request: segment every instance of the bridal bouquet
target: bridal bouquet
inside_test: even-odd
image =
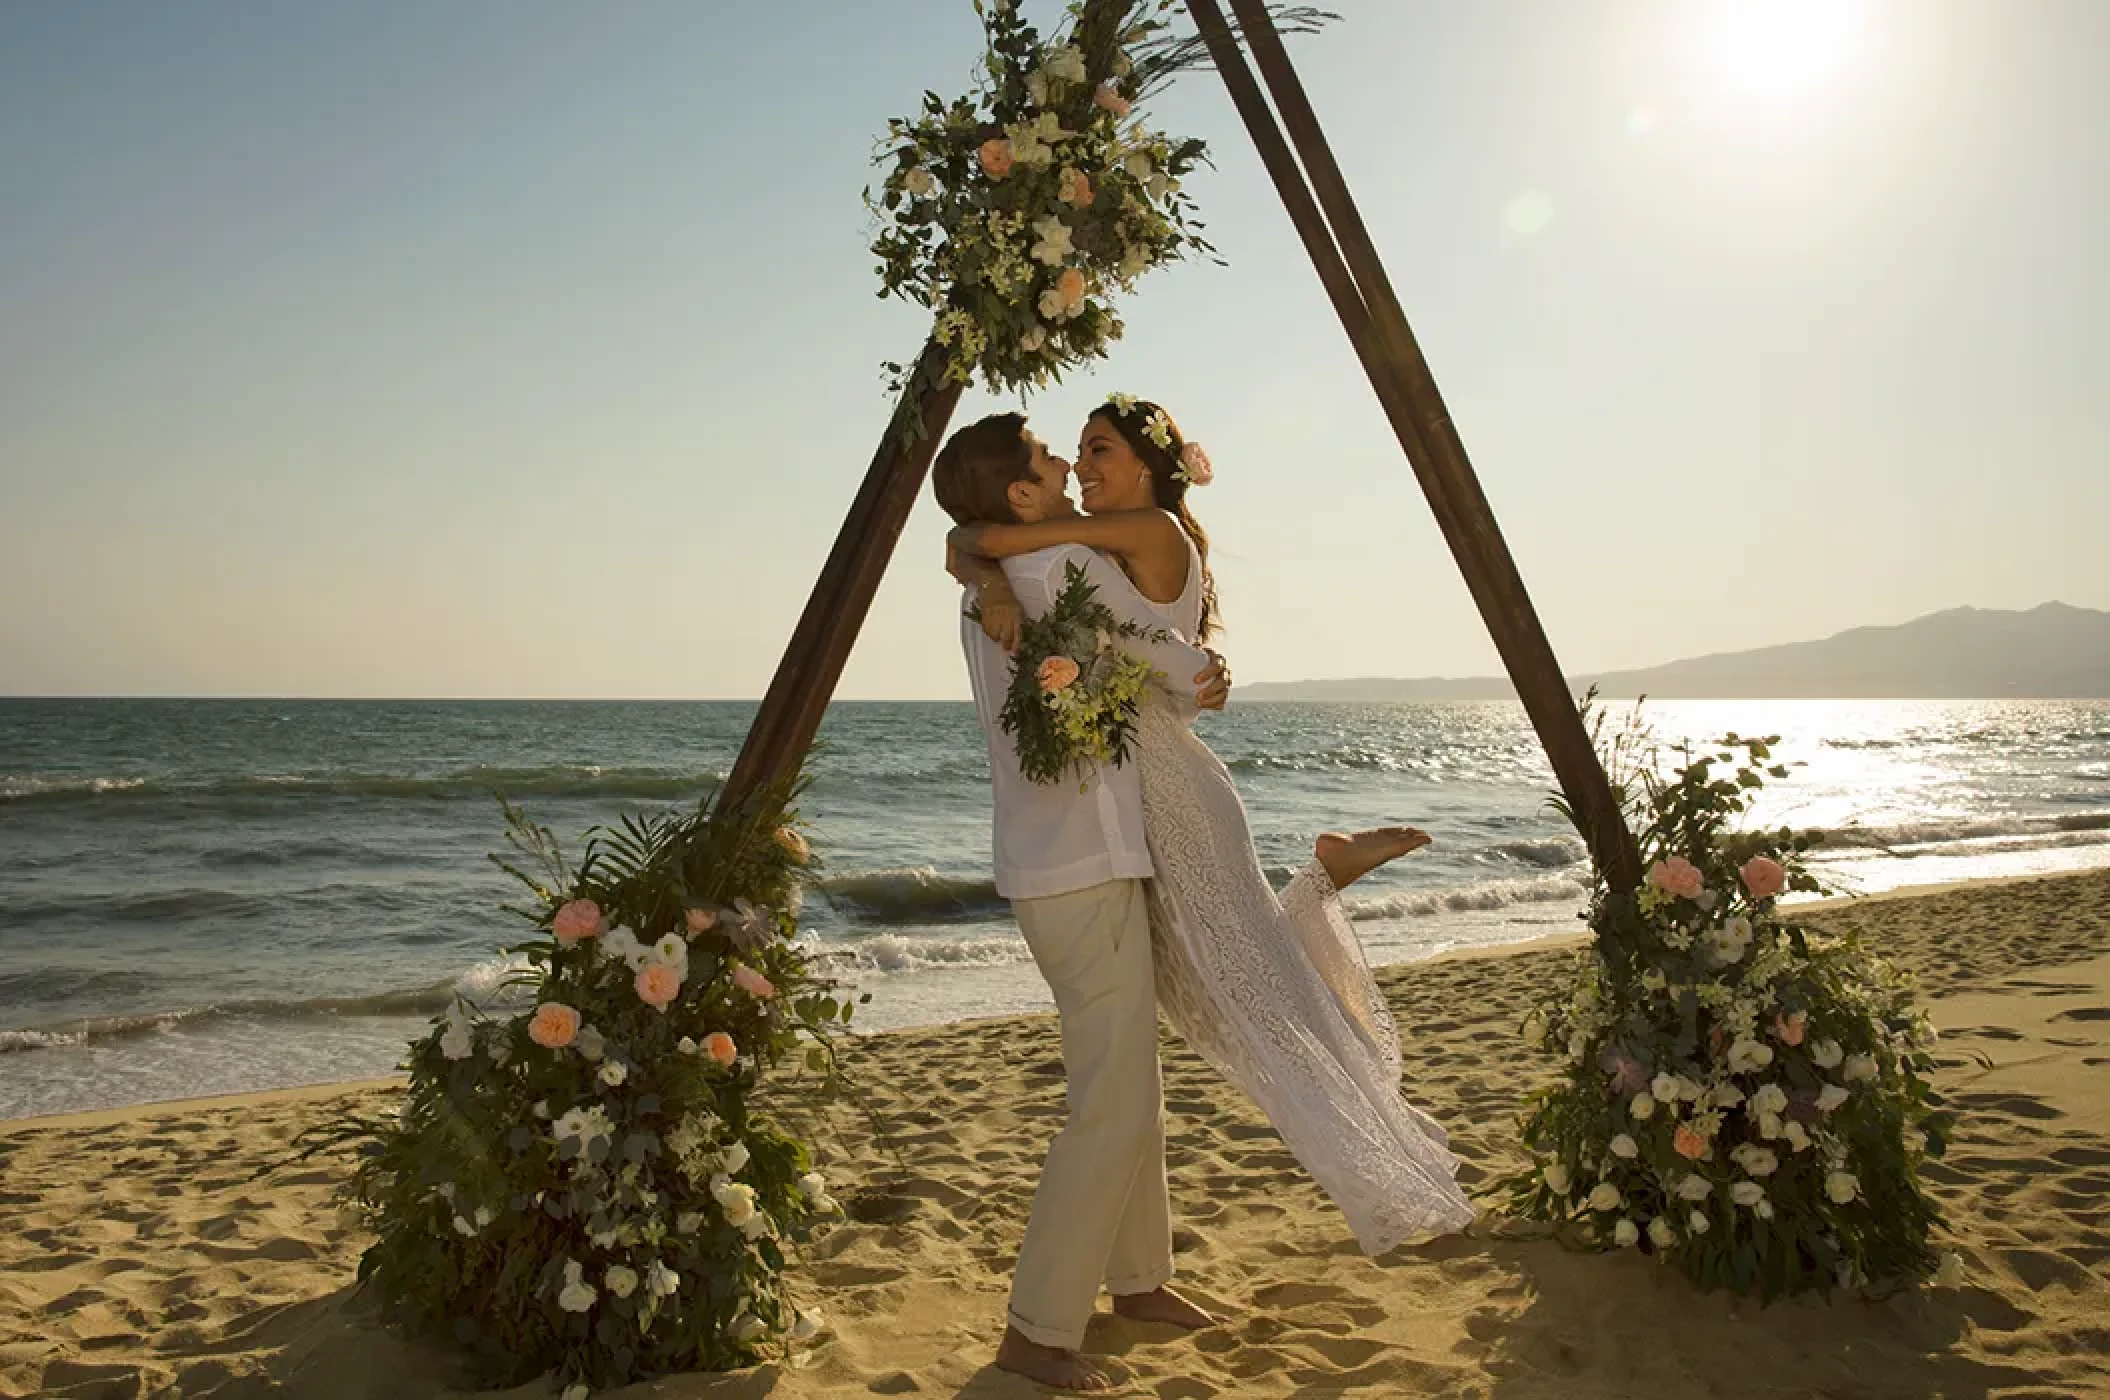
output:
[[[1155,677],[1150,665],[1119,648],[1118,640],[1148,637],[1159,641],[1170,634],[1117,618],[1098,598],[1081,565],[1069,565],[1064,585],[1045,615],[1025,623],[1014,659],[1012,678],[999,722],[1015,742],[1022,774],[1036,783],[1052,783],[1073,767],[1081,771],[1096,763],[1123,764],[1141,695]]]

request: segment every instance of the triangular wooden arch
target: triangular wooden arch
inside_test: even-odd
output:
[[[1641,883],[1638,853],[1600,760],[1457,432],[1264,0],[1230,0],[1235,30],[1216,0],[1185,0],[1403,448],[1545,750],[1598,868],[1614,891],[1631,892]],[[945,352],[932,342],[899,403],[773,679],[719,802],[726,810],[798,769],[808,750],[960,395],[960,385],[939,386]],[[1246,62],[1248,46],[1266,84],[1266,93]]]

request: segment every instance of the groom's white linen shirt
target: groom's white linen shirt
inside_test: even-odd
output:
[[[1144,836],[1139,778],[1134,755],[1122,766],[1097,765],[1081,786],[1074,772],[1050,784],[1037,784],[1021,775],[1013,741],[999,722],[1011,676],[1011,659],[963,612],[962,637],[977,714],[987,736],[994,801],[993,842],[995,882],[1006,899],[1036,899],[1072,892],[1117,879],[1152,877],[1153,869]],[[1029,618],[1045,614],[1064,585],[1069,564],[1082,565],[1099,601],[1120,619],[1154,630],[1166,625],[1120,569],[1097,552],[1079,545],[1062,545],[1001,561],[1014,592]],[[1193,716],[1196,691],[1193,679],[1212,663],[1207,653],[1174,637],[1167,641],[1125,637],[1119,644],[1158,671],[1161,685]]]

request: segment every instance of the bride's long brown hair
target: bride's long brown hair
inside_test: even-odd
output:
[[[1215,581],[1209,565],[1209,538],[1186,501],[1189,485],[1181,471],[1180,454],[1187,444],[1172,416],[1157,404],[1139,399],[1130,402],[1127,411],[1111,400],[1092,414],[1109,422],[1142,460],[1151,478],[1154,504],[1173,515],[1196,548],[1201,568],[1201,611],[1195,642],[1207,641],[1218,627],[1219,605]],[[1168,446],[1161,446],[1146,431],[1154,416],[1161,416],[1169,428]]]

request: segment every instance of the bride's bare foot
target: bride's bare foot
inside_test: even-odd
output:
[[[1112,1305],[1114,1313],[1128,1320],[1165,1323],[1188,1330],[1196,1330],[1214,1325],[1218,1319],[1166,1286],[1145,1293],[1113,1295]]]
[[[1120,1376],[1103,1364],[1073,1351],[1035,1343],[1013,1328],[1007,1328],[994,1360],[997,1367],[1054,1389],[1087,1393],[1102,1393],[1113,1389],[1120,1381]]]
[[[1315,855],[1325,868],[1336,889],[1343,889],[1379,866],[1429,844],[1431,840],[1427,833],[1412,827],[1398,826],[1371,829],[1353,834],[1325,833],[1318,837],[1315,846]]]

